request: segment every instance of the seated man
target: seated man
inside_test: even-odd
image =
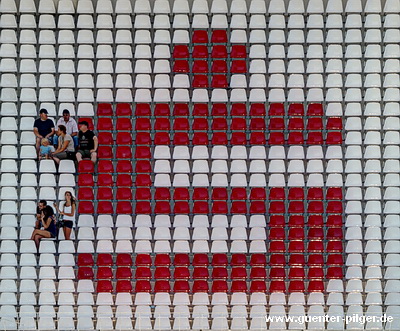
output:
[[[76,155],[77,162],[80,162],[84,158],[90,158],[93,163],[95,163],[97,159],[98,140],[93,131],[89,130],[89,125],[87,121],[79,121],[80,130],[78,135],[79,139],[79,144],[78,151]]]
[[[41,145],[41,141],[44,137],[45,138],[49,140],[50,144],[52,144],[52,139],[55,132],[54,124],[52,120],[48,118],[48,111],[45,109],[40,109],[40,118],[36,119],[34,123],[34,128],[33,128],[35,136],[36,136],[36,149],[39,155],[39,150]]]
[[[75,149],[73,141],[73,139],[70,135],[66,133],[66,127],[63,125],[59,125],[58,128],[57,132],[58,138],[58,144],[57,149],[53,152],[52,156],[54,160],[57,164],[60,164],[60,160],[68,159],[73,160],[74,160],[75,156]]]
[[[57,132],[59,126],[62,125],[66,127],[66,133],[72,137],[73,139],[74,147],[77,147],[79,143],[78,134],[78,127],[76,122],[75,119],[71,118],[70,113],[68,109],[64,109],[62,115],[63,116],[58,119],[56,126],[56,130]],[[53,142],[55,146],[58,146],[58,136],[54,134],[54,140]]]
[[[36,214],[36,218],[35,229],[40,229],[41,227],[41,216],[43,211],[46,210],[48,215],[53,216],[54,212],[53,208],[51,206],[47,205],[47,201],[45,200],[40,200],[37,207]]]

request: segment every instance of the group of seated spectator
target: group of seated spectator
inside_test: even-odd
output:
[[[90,158],[94,164],[97,159],[98,140],[93,131],[89,129],[89,125],[87,121],[79,121],[79,130],[75,119],[71,118],[69,110],[63,110],[63,116],[57,122],[56,128],[53,121],[48,116],[48,111],[45,109],[40,109],[40,117],[34,121],[34,131],[36,138],[36,147],[39,159],[53,159],[58,165],[61,160],[68,159],[80,161],[85,158]]]

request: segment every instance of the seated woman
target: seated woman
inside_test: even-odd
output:
[[[63,230],[65,238],[65,240],[70,240],[70,237],[73,226],[75,219],[76,201],[71,192],[66,190],[65,195],[65,201],[61,210],[54,202],[54,207],[55,207],[60,216],[62,216],[63,224]]]
[[[32,234],[31,239],[35,241],[36,246],[39,250],[40,240],[43,238],[56,238],[57,234],[57,230],[56,223],[54,216],[49,213],[48,209],[44,209],[41,213],[40,222],[41,229],[35,229]]]

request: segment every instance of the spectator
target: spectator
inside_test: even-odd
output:
[[[53,146],[51,146],[49,141],[47,138],[43,138],[41,141],[40,152],[39,159],[50,159],[51,157],[51,155],[55,150]]]
[[[67,159],[74,159],[75,155],[75,149],[72,137],[70,135],[66,133],[66,127],[63,125],[59,125],[58,128],[57,134],[59,137],[58,142],[58,146],[57,148],[52,155],[55,162],[58,164],[60,163],[60,160]]]
[[[41,140],[46,137],[49,141],[51,145],[52,143],[52,139],[55,132],[54,125],[53,121],[52,120],[48,118],[48,113],[46,109],[40,109],[40,118],[36,119],[34,123],[34,133],[36,137],[36,149],[39,155],[39,151],[41,144]]]
[[[74,145],[74,147],[77,147],[79,142],[78,139],[78,127],[76,122],[75,119],[71,118],[69,110],[65,109],[64,108],[62,115],[63,116],[58,119],[56,126],[56,130],[57,132],[59,125],[64,125],[66,128],[66,133],[70,135],[73,139]],[[58,147],[58,137],[56,134],[54,137],[54,145]]]
[[[54,214],[50,213],[49,209],[45,208],[41,211],[40,218],[40,228],[33,231],[31,238],[31,240],[34,240],[37,248],[39,248],[41,238],[56,238],[57,236],[57,228],[55,219]]]
[[[70,240],[70,237],[73,226],[75,220],[76,202],[75,198],[73,197],[71,192],[66,190],[65,195],[65,201],[62,208],[62,212],[59,207],[54,203],[54,207],[55,207],[60,216],[59,221],[61,221],[61,216],[62,218],[62,222],[61,222],[63,229],[65,240]]]
[[[41,215],[43,210],[47,210],[49,215],[52,216],[54,213],[53,209],[51,206],[47,205],[47,201],[45,200],[40,200],[37,207],[36,214],[36,218],[35,229],[40,229],[41,225],[40,221],[41,219]]]
[[[95,163],[97,159],[97,154],[98,140],[93,131],[89,130],[89,125],[87,121],[79,122],[80,130],[78,135],[79,139],[79,144],[78,151],[76,155],[77,162],[80,162],[84,158],[91,158],[92,163]]]

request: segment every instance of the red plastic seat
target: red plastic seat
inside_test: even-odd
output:
[[[169,145],[170,143],[170,136],[168,132],[156,132],[154,138],[154,144],[157,145]]]
[[[97,166],[98,173],[113,173],[114,171],[114,169],[112,161],[108,160],[99,160],[98,163],[98,168]]]
[[[257,118],[251,118],[250,123],[250,129],[253,130],[265,130],[266,128],[266,126],[264,118],[260,118],[256,117]]]
[[[171,212],[171,208],[169,202],[170,201],[157,201],[155,205],[155,207],[154,212],[157,214],[170,214]]]
[[[80,267],[79,269],[78,267],[78,272],[77,276],[78,280],[87,279],[94,279],[94,273],[92,268],[90,267]]]
[[[177,132],[174,134],[173,143],[175,145],[189,145],[189,137],[187,132]]]
[[[284,254],[275,254],[270,256],[270,260],[269,262],[271,266],[284,266],[286,265],[286,261],[285,256]]]
[[[107,186],[109,187],[113,185],[113,178],[111,174],[100,174],[98,175],[97,184],[99,186]]]
[[[340,227],[343,225],[343,220],[341,215],[328,215],[327,219],[327,223],[326,224],[329,228]]]
[[[193,131],[194,130],[208,130],[208,120],[205,118],[194,118],[192,126]]]
[[[251,254],[251,258],[250,263],[251,266],[266,266],[266,256],[263,254]]]
[[[308,205],[307,211],[308,213],[321,214],[324,212],[324,206],[322,201],[310,201]]]
[[[186,214],[190,213],[190,207],[188,201],[176,201],[174,205],[174,213],[177,214]]]
[[[322,281],[312,280],[314,281],[310,281],[308,285],[308,292],[323,292],[324,290],[324,282]]]
[[[232,280],[231,291],[232,293],[245,292],[247,292],[247,284],[245,280],[234,280],[233,282]]]
[[[304,144],[304,141],[303,132],[293,131],[291,132],[289,132],[288,140],[288,144],[291,145],[295,145]]]
[[[96,292],[99,293],[105,292],[110,293],[113,291],[111,280],[99,280],[97,283]]]
[[[118,103],[116,106],[116,116],[131,116],[132,114],[132,109],[130,104],[128,103]]]
[[[305,250],[305,246],[303,241],[290,241],[289,244],[289,252],[292,253],[303,253]]]
[[[99,201],[97,207],[97,214],[114,214],[114,211],[113,206],[111,201]]]
[[[272,214],[280,214],[285,213],[285,206],[284,202],[280,201],[271,201],[269,207],[269,213]]]
[[[302,254],[290,254],[289,259],[289,265],[294,266],[299,265],[304,266],[305,264],[305,256]]]
[[[184,279],[186,280],[190,278],[190,273],[188,267],[176,267],[174,270],[174,279]]]
[[[81,253],[77,255],[79,256],[78,257],[77,264],[79,267],[86,266],[93,266],[94,264],[93,255],[88,253]]]
[[[227,116],[228,112],[227,111],[227,105],[222,103],[215,103],[214,105],[213,103],[211,114],[212,112],[212,116]],[[221,120],[221,118],[216,118],[217,120]],[[227,119],[223,118],[222,119],[226,122],[226,120]]]
[[[290,130],[304,130],[304,123],[303,118],[297,117],[293,117],[289,119],[288,128]]]
[[[343,256],[340,254],[329,254],[327,260],[327,265],[343,265]]]
[[[247,205],[245,201],[233,201],[231,205],[231,213],[234,214],[246,214],[247,212]]]
[[[97,200],[112,200],[113,198],[113,191],[111,187],[99,187],[97,193]]]
[[[190,196],[189,194],[189,190],[186,188],[181,187],[177,187],[176,189],[175,187],[173,198],[175,200],[189,200]]]
[[[185,280],[176,280],[174,284],[174,292],[188,293],[190,290],[189,282]]]
[[[175,254],[174,261],[174,265],[177,266],[189,266],[190,262],[189,257],[187,254],[179,253],[177,254]]]
[[[289,241],[296,240],[304,240],[305,236],[304,234],[304,230],[305,229],[297,227],[299,228],[293,228],[289,229],[289,232],[288,237]]]
[[[182,130],[186,131],[189,130],[189,123],[187,118],[183,118],[177,117],[179,118],[175,118],[173,124],[173,129],[176,130]]]
[[[158,267],[155,269],[154,278],[158,280],[162,279],[166,280],[171,278],[171,274],[169,268],[167,267]]]
[[[207,30],[196,30],[193,32],[192,39],[192,43],[208,43],[208,34]]]
[[[207,255],[207,254],[200,253],[196,253],[193,258],[192,265],[195,266],[208,266],[209,264],[209,259]]]
[[[132,176],[129,174],[119,174],[117,177],[117,185],[118,187],[125,186],[132,187]]]
[[[226,75],[213,75],[211,85],[212,88],[226,88],[228,87],[228,83]]]
[[[324,245],[322,241],[318,240],[314,241],[310,241],[308,244],[308,251],[311,252],[320,252],[324,251]]]
[[[226,130],[228,129],[227,122],[225,118],[214,118],[212,122],[212,130]]]
[[[233,118],[231,124],[231,130],[245,130],[247,127],[246,120],[243,118]]]
[[[204,132],[196,132],[193,134],[193,138],[192,141],[193,145],[208,145],[209,141],[208,138],[208,134]]]
[[[296,280],[291,280],[289,284],[289,290],[288,288],[289,293],[298,292],[304,292],[305,290],[305,288],[303,280],[300,281]]]
[[[158,130],[169,131],[170,129],[170,123],[169,118],[159,117],[160,118],[156,118],[154,128],[156,129],[154,130]]]
[[[279,267],[272,267],[270,270],[270,278],[273,279],[284,279],[286,276],[285,268]]]
[[[326,194],[326,199],[329,200],[341,200],[343,199],[343,195],[342,188],[340,187],[329,187]]]
[[[131,201],[118,201],[117,204],[117,214],[132,214],[133,212],[132,205]]]
[[[247,109],[245,104],[241,103],[235,103],[231,105],[231,112],[230,110],[231,116],[246,116],[247,114]]]
[[[308,236],[309,240],[322,240],[324,237],[324,232],[322,227],[314,227],[309,229]]]
[[[323,129],[323,125],[322,118],[320,117],[310,117],[312,118],[308,118],[307,125],[307,130],[321,130]]]
[[[310,116],[322,116],[324,112],[323,113],[323,108],[322,104],[314,103],[310,104],[309,103],[307,110],[307,115]]]
[[[147,186],[147,187],[151,186],[152,183],[150,175],[146,174],[139,174],[136,176],[135,185],[138,186]]]
[[[112,119],[110,118],[98,118],[97,123],[97,130],[100,131],[112,131],[114,128],[114,124],[113,126]]]
[[[208,200],[209,196],[208,194],[208,190],[207,188],[195,187],[193,191],[193,200]]]
[[[250,214],[264,214],[266,213],[266,209],[265,202],[263,201],[252,201],[250,205]]]
[[[79,174],[78,179],[78,186],[89,186],[93,187],[94,185],[93,175],[88,173],[82,173],[84,174]]]
[[[227,43],[227,35],[226,30],[213,30],[212,33],[211,38],[211,42],[214,43]]]
[[[212,140],[211,141],[212,145],[227,145],[228,143],[227,133],[225,132],[214,132],[212,136]]]
[[[340,201],[328,201],[327,208],[327,213],[332,214],[341,214],[343,211],[343,203]]]
[[[311,266],[323,266],[324,264],[324,258],[322,254],[310,254],[308,257],[308,265]]]
[[[227,267],[215,267],[212,269],[212,273],[211,277],[213,280],[216,279],[227,279],[228,277],[228,272],[226,268]]]
[[[312,145],[319,145],[323,144],[323,139],[322,132],[309,132],[307,138],[307,144]]]
[[[215,254],[213,254],[212,261],[212,266],[227,266],[228,264],[228,259],[226,255],[225,254],[217,253]]]
[[[175,116],[189,116],[189,108],[188,104],[184,103],[176,103],[175,105],[174,103],[173,114]]]
[[[142,118],[138,117],[140,118],[136,118],[135,126],[135,130],[140,131],[146,131],[151,130],[151,123],[149,118]]]
[[[233,60],[232,59],[231,64],[230,72],[234,74],[242,74],[247,73],[247,69],[246,62],[245,60]]]
[[[342,239],[343,237],[343,232],[342,228],[329,228],[327,232],[326,238],[329,240],[335,240]]]
[[[212,193],[212,199],[215,200],[226,200],[228,199],[228,195],[227,190],[226,188],[213,188]]]
[[[125,253],[121,253],[117,255],[116,261],[116,265],[119,266],[132,266],[132,258],[130,254]]]
[[[169,104],[162,103],[158,103],[155,105],[154,112],[154,116],[158,117],[159,116],[170,116],[170,108]]]
[[[150,159],[151,157],[151,152],[149,147],[147,146],[137,146],[135,152],[135,158],[140,159]]]
[[[146,280],[138,280],[136,283],[135,288],[135,292],[138,293],[144,292],[145,293],[150,293],[151,291],[151,285],[150,281]]]
[[[117,146],[116,153],[116,158],[121,159],[131,159],[132,157],[132,153],[131,146]]]
[[[250,289],[250,293],[264,293],[267,291],[266,282],[264,281],[259,280],[255,280],[251,282]]]
[[[116,286],[116,292],[119,293],[131,293],[132,291],[132,285],[130,281],[128,280],[118,280]]]
[[[189,73],[189,62],[186,60],[175,60],[172,71],[176,73]]]
[[[304,200],[304,192],[302,188],[297,187],[293,187],[289,189],[288,198],[290,200]]]
[[[247,258],[245,254],[237,253],[234,254],[233,253],[231,258],[230,265],[232,266],[246,266],[247,264]]]
[[[209,69],[208,68],[208,62],[205,60],[196,60],[193,62],[192,71],[194,73],[200,74],[204,74],[208,73]]]
[[[326,129],[329,130],[342,130],[343,128],[342,119],[337,117],[328,117],[327,123],[326,125]]]
[[[135,141],[137,145],[150,145],[152,140],[149,132],[137,132],[136,134]]]
[[[250,279],[266,279],[266,269],[264,268],[257,267],[255,268],[251,268],[250,277]]]
[[[214,201],[212,204],[212,213],[215,214],[224,214],[228,213],[228,206],[226,201]]]
[[[289,226],[294,228],[303,227],[304,227],[304,216],[302,215],[290,215],[289,218]]]
[[[135,199],[138,200],[150,200],[151,198],[151,192],[149,188],[137,188],[135,194]]]
[[[111,104],[107,103],[99,103],[97,106],[97,115],[100,116],[113,116],[113,112]]]
[[[329,240],[327,246],[327,251],[328,253],[335,252],[342,252],[343,250],[343,244],[341,240],[340,241],[336,240]]]
[[[138,103],[140,104],[136,104],[135,113],[136,116],[151,116],[151,111],[150,104],[144,103],[142,104]]]
[[[343,271],[341,267],[330,267],[327,269],[326,278],[329,279],[343,279]]]
[[[246,188],[238,187],[233,187],[231,193],[231,197],[230,195],[231,200],[246,200],[247,196],[247,193]]]
[[[286,196],[284,188],[274,187],[275,188],[271,188],[269,194],[269,200],[284,200]]]
[[[209,86],[208,78],[207,75],[195,75],[193,78],[192,87],[195,88],[208,88]]]
[[[208,111],[208,106],[207,104],[195,103],[193,107],[193,116],[208,116],[209,112]]]
[[[312,267],[308,269],[308,278],[311,279],[323,279],[324,277],[324,272],[323,268],[319,267]]]
[[[192,57],[195,58],[207,58],[208,56],[208,50],[207,46],[203,45],[195,45],[193,48]]]
[[[141,266],[136,268],[135,279],[151,279],[151,271],[149,267],[145,267]]]
[[[170,266],[171,264],[171,260],[169,254],[157,254],[155,258],[155,266]]]
[[[285,126],[284,119],[279,117],[273,118],[275,117],[271,118],[270,119],[268,127],[269,130],[284,130]]]
[[[226,281],[224,280],[214,280],[212,284],[212,293],[218,293],[222,292],[223,293],[227,293],[228,291],[228,285]]]
[[[154,292],[157,293],[163,292],[164,293],[169,293],[171,289],[170,290],[170,286],[169,281],[165,280],[157,280],[155,283]]]
[[[299,267],[293,267],[289,269],[289,273],[288,278],[291,279],[304,279],[305,277],[305,270],[303,268]]]
[[[227,64],[225,60],[215,60],[212,62],[211,71],[213,73],[227,73]]]
[[[78,200],[94,200],[94,196],[93,189],[92,187],[80,187],[78,191]]]
[[[332,131],[334,132],[329,132],[327,133],[326,144],[331,145],[338,145],[342,144],[343,140],[342,139],[342,133],[337,131]]]
[[[110,146],[99,146],[97,151],[97,155],[99,159],[111,159],[114,157],[112,149]]]
[[[138,173],[151,173],[152,170],[150,161],[148,160],[138,160],[136,163],[135,167],[135,171]],[[126,161],[129,162],[131,169],[132,167],[131,163],[130,161]],[[121,160],[120,162],[122,162]],[[121,172],[123,172],[122,170]],[[118,170],[118,167],[117,168]]]
[[[208,279],[209,276],[207,267],[195,267],[193,270],[193,279]]]
[[[307,199],[310,200],[323,200],[324,195],[323,193],[323,189],[318,187],[308,188]]]
[[[98,141],[100,145],[112,145],[114,144],[114,140],[111,132],[100,132],[98,135]]]
[[[269,116],[281,116],[285,115],[285,111],[283,103],[273,103],[269,105],[269,110],[268,112]]]
[[[279,240],[280,241],[272,241],[270,242],[270,246],[269,248],[271,252],[276,253],[286,252],[286,250],[285,243],[283,241]]]
[[[155,193],[155,200],[170,200],[171,196],[170,193],[169,188],[163,187],[157,187]]]
[[[324,221],[322,215],[315,214],[313,215],[309,215],[308,220],[308,226],[311,227],[320,227],[324,225]]]
[[[117,130],[122,131],[131,131],[132,129],[132,124],[130,118],[122,117],[118,118],[117,117],[116,128]]]
[[[283,215],[270,215],[269,220],[269,226],[272,227],[281,227],[285,225],[285,219]]]
[[[270,132],[268,142],[269,145],[283,145],[285,142],[284,134],[281,132]]]
[[[116,141],[117,145],[132,145],[132,136],[130,132],[118,132],[117,135]]]
[[[240,279],[245,280],[247,277],[247,272],[245,267],[236,267],[231,269],[231,274],[230,278],[233,280],[237,280]]]
[[[135,265],[138,266],[150,266],[152,263],[151,256],[148,254],[139,254],[136,256]]]
[[[88,160],[82,160],[82,161],[78,163],[78,173],[82,174],[83,173],[90,173],[90,174],[94,173],[94,165],[92,161]]]
[[[132,271],[130,267],[118,267],[116,271],[116,278],[119,279],[131,279],[132,277]]]
[[[304,108],[303,104],[297,103],[293,103],[289,105],[288,114],[290,116],[303,116],[304,114]]]
[[[112,279],[113,277],[112,269],[109,267],[98,267],[97,272],[97,276],[96,274],[97,279]]]
[[[151,214],[152,211],[150,202],[148,201],[140,201],[136,203],[135,209],[135,213],[138,214]]]
[[[78,206],[78,213],[81,214],[94,214],[94,209],[93,202],[91,201],[80,201],[79,205]]]
[[[247,58],[246,46],[244,45],[232,45],[231,52],[230,54],[231,58]]]
[[[208,286],[208,282],[205,280],[195,280],[193,283],[193,287],[192,292],[195,293],[201,293],[206,292],[207,294],[209,290]]]
[[[173,51],[173,57],[176,58],[187,58],[189,57],[189,53],[188,46],[186,45],[175,45]]]
[[[234,145],[246,145],[247,141],[246,133],[244,132],[232,132],[231,139],[231,144]]]
[[[226,59],[228,55],[227,54],[227,50],[225,45],[214,45],[212,48],[211,56],[213,59],[216,58],[221,58]]]

